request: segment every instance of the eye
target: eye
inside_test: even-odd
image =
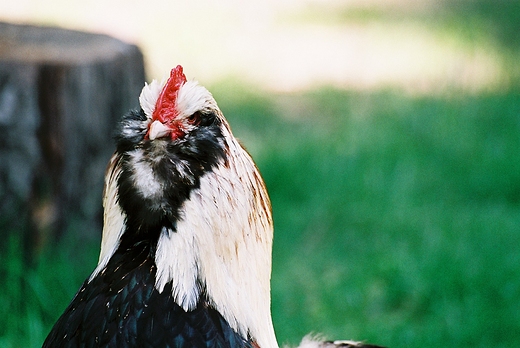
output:
[[[187,119],[188,123],[191,125],[196,125],[200,123],[201,115],[199,112],[195,112],[194,114],[190,115]]]

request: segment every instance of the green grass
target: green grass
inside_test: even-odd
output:
[[[4,348],[35,347],[40,347],[53,324],[69,303],[81,284],[94,268],[97,260],[98,245],[92,241],[86,243],[77,241],[64,240],[62,244],[55,247],[49,247],[29,265],[22,258],[22,248],[18,236],[12,234],[2,245],[0,256],[0,277],[2,281],[0,285],[0,347]]]

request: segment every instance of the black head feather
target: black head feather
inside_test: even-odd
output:
[[[124,116],[120,124],[120,128],[116,137],[116,152],[120,157],[122,170],[118,180],[118,187],[119,203],[128,218],[127,225],[132,226],[137,231],[160,225],[174,230],[176,221],[181,217],[179,212],[182,205],[189,197],[192,190],[199,187],[201,177],[212,169],[226,157],[226,144],[221,128],[222,122],[216,113],[204,113],[197,112],[195,116],[196,124],[190,131],[182,137],[173,140],[168,137],[153,140],[145,139],[149,121],[142,110],[131,112]],[[149,185],[158,187],[156,194],[150,194],[143,185],[148,184],[143,180],[149,180]],[[144,181],[139,183],[140,178]]]

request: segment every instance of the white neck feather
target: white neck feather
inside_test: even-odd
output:
[[[197,279],[204,286],[210,301],[236,331],[246,338],[249,333],[262,348],[277,347],[270,311],[270,284],[272,235],[273,231],[269,199],[253,161],[229,133],[225,135],[230,146],[230,152],[239,154],[229,156],[229,166],[221,165],[201,178],[200,188],[192,192],[190,198],[183,206],[184,217],[177,223],[177,233],[163,234],[160,238],[156,254],[157,274],[156,286],[160,292],[168,282],[173,281],[174,295],[177,302],[186,310],[193,309],[199,298]]]

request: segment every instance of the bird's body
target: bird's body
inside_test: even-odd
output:
[[[252,159],[233,136],[229,126],[210,93],[194,81],[187,81],[179,65],[165,83],[154,82],[144,87],[140,97],[141,110],[128,113],[122,120],[116,138],[116,151],[109,164],[105,178],[103,238],[98,266],[82,286],[45,341],[44,347],[250,347],[273,348],[277,347],[270,311],[271,254],[273,230],[270,201],[261,176]],[[315,342],[317,347],[329,343]]]
[[[155,287],[155,278],[157,270],[152,255],[151,244],[146,242],[138,242],[128,246],[124,240],[119,250],[115,253],[102,273],[84,284],[72,302],[53,329],[44,346],[53,347],[57,346],[68,347],[180,347],[184,346],[197,347],[251,347],[251,343],[238,335],[215,309],[211,308],[206,300],[200,301],[193,310],[185,311],[171,297],[171,284],[164,288],[161,294]]]

